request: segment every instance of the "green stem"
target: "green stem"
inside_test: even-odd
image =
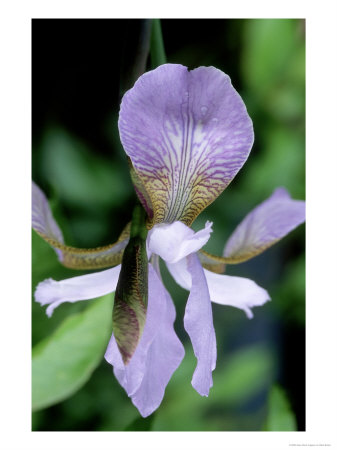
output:
[[[160,19],[152,19],[151,38],[150,45],[150,49],[151,61],[152,69],[154,69],[158,66],[167,63],[166,58],[163,39],[161,27]]]
[[[143,207],[138,203],[137,203],[133,210],[130,234],[130,238],[139,237],[144,240],[146,240],[147,235],[146,220],[146,213]]]

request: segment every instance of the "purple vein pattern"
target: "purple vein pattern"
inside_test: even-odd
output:
[[[189,72],[183,65],[166,64],[141,76],[133,88],[125,94],[122,101],[119,119],[119,128],[122,144],[151,201],[153,209],[152,225],[161,222],[171,223],[178,220],[190,225],[198,214],[225,189],[247,159],[254,139],[252,123],[242,99],[232,86],[228,76],[214,67],[200,67]]]

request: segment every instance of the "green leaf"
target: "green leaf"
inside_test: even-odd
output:
[[[80,313],[69,317],[59,326],[53,334],[34,347],[32,365],[32,405],[34,411],[50,406],[63,400],[70,396],[84,385],[100,362],[102,358],[110,336],[112,327],[112,293],[94,301],[90,306]]]
[[[268,413],[266,422],[264,428],[265,431],[297,431],[296,421],[295,416],[291,409],[290,405],[285,393],[278,385],[273,386],[269,395],[268,406]]]

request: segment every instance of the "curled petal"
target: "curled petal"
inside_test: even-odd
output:
[[[251,211],[237,227],[229,239],[225,247],[224,254],[225,258],[229,258],[237,262],[243,262],[261,253],[278,241],[299,225],[305,221],[305,202],[291,199],[289,194],[284,188],[277,188],[268,199]]]
[[[177,221],[171,224],[159,224],[154,226],[150,231],[148,235],[148,252],[158,255],[168,263],[174,263],[192,253],[197,251],[204,246],[209,239],[212,231],[212,223],[206,221],[205,228],[195,233],[193,230],[182,223]]]
[[[213,325],[212,308],[207,284],[203,270],[197,255],[193,254],[187,257],[187,265],[191,278],[192,285],[186,306],[184,320],[184,326],[191,339],[195,355],[198,361],[192,380],[192,385],[201,396],[208,396],[209,390],[213,386],[212,373],[216,365],[216,342],[215,333]]]
[[[106,246],[89,249],[82,249],[68,246],[64,244],[62,233],[53,217],[52,213],[45,195],[39,187],[33,181],[32,186],[32,227],[41,237],[53,247],[56,252],[61,263],[68,268],[79,269],[97,269],[115,266],[121,263],[123,252],[129,240],[130,230],[130,223],[125,227],[117,242]]]
[[[99,297],[115,291],[120,271],[121,266],[118,266],[111,269],[91,274],[84,275],[67,279],[60,281],[56,281],[52,279],[47,279],[40,283],[38,285],[35,292],[35,300],[42,305],[49,305],[46,311],[47,315],[50,317],[56,307],[65,302],[70,302],[72,303],[83,300],[87,300]]]
[[[268,292],[259,286],[253,281],[247,278],[217,274],[204,269],[204,276],[206,277],[210,298],[212,302],[224,305],[232,306],[243,310],[246,314],[248,318],[252,318],[253,314],[251,308],[255,306],[260,306],[267,302],[270,298]],[[187,267],[186,259],[184,259],[174,264],[167,264],[167,267],[177,283],[185,289],[190,290],[192,286],[192,279],[189,271]]]
[[[121,140],[125,151],[130,158],[140,180],[153,208],[153,216],[150,220],[150,227],[159,222],[171,223],[178,220],[189,226],[198,214],[224,190],[240,169],[248,157],[253,141],[253,128],[245,106],[241,98],[232,86],[228,76],[214,67],[200,67],[189,72],[185,66],[173,64],[165,64],[141,76],[133,88],[124,95],[120,109],[119,126]]]
[[[179,365],[184,355],[184,350],[182,345],[175,333],[173,326],[175,318],[175,310],[171,299],[151,265],[149,265],[149,295],[146,321],[142,337],[133,356],[128,364],[124,365],[113,334],[110,341],[104,358],[114,367],[114,374],[144,418],[149,415],[160,405],[163,398],[166,386],[173,373]]]

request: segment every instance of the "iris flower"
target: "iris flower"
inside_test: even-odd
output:
[[[132,88],[123,96],[119,118],[119,129],[122,144],[129,159],[130,171],[137,195],[147,214],[148,233],[146,243],[148,265],[148,300],[144,327],[135,338],[136,342],[123,353],[113,333],[106,351],[105,360],[112,365],[115,376],[143,417],[150,415],[160,405],[168,382],[184,356],[184,349],[174,330],[175,310],[173,302],[161,279],[159,264],[159,257],[164,261],[176,282],[189,292],[184,318],[184,326],[190,338],[197,361],[191,384],[201,396],[207,396],[212,385],[212,373],[216,365],[216,341],[213,323],[211,302],[241,308],[250,319],[253,315],[250,308],[262,305],[270,299],[268,292],[249,279],[223,274],[226,264],[237,264],[248,260],[261,253],[286,235],[305,220],[305,205],[303,201],[293,200],[284,188],[277,188],[270,197],[250,212],[236,228],[226,243],[222,257],[213,255],[202,250],[212,231],[212,222],[206,222],[205,227],[195,233],[190,227],[197,215],[219,196],[243,166],[250,152],[254,138],[252,123],[242,99],[233,87],[228,76],[214,67],[200,67],[191,71],[182,65],[166,64],[141,76]],[[119,278],[123,253],[130,239],[130,227],[126,226],[116,244],[89,250],[65,246],[61,232],[53,217],[44,193],[33,183],[33,227],[55,250],[61,263],[70,268],[85,269],[111,268],[106,270],[60,281],[48,279],[36,286],[35,299],[42,305],[48,305],[46,312],[49,317],[61,303],[92,299],[115,291]],[[140,313],[130,309],[131,320],[137,325]],[[132,332],[128,339],[133,339]]]

